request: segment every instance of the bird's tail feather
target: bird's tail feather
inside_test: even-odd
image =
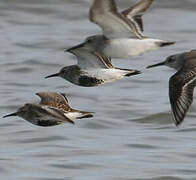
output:
[[[176,43],[175,41],[166,41],[164,42],[158,42],[159,46],[162,47],[172,45]]]
[[[140,71],[131,69],[117,68],[118,69],[123,71],[127,71],[128,72],[124,75],[127,77],[140,74],[143,72]]]
[[[93,117],[93,112],[88,112],[80,111],[81,115],[82,114],[79,118],[78,116],[77,119],[89,118]]]

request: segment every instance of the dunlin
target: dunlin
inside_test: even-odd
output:
[[[159,66],[164,65],[168,66],[177,70],[177,73],[176,73],[170,78],[169,83],[169,94],[171,106],[173,117],[174,120],[176,125],[180,125],[183,121],[185,116],[191,105],[193,100],[193,94],[194,88],[196,85],[196,50],[192,50],[192,51],[179,54],[177,54],[170,56],[163,62],[153,65],[146,67],[149,68],[155,67]]]
[[[37,95],[41,98],[41,100],[40,104],[25,104],[23,107],[19,108],[17,112],[4,116],[4,118],[12,116],[18,116],[26,120],[35,125],[42,126],[53,126],[68,122],[74,124],[76,119],[88,118],[93,117],[92,113],[90,112],[86,112],[73,109],[69,106],[68,101],[65,95],[60,93],[50,92],[41,92],[36,94]]]
[[[145,11],[150,7],[154,0],[142,0],[133,6],[129,8],[122,12],[123,13],[118,12],[115,0],[94,0],[93,4],[90,10],[89,17],[91,21],[95,23],[101,27],[103,31],[103,35],[97,35],[88,37],[84,42],[85,46],[97,51],[99,54],[107,56],[113,58],[127,58],[131,56],[141,55],[146,52],[151,50],[155,50],[161,47],[171,45],[176,42],[170,41],[166,41],[154,38],[144,36],[143,31],[144,29],[143,24],[142,17]]]
[[[87,49],[82,43],[81,45],[73,47],[73,48],[66,50],[69,52],[73,54],[77,57],[78,61],[78,65],[73,65],[62,68],[58,73],[45,77],[45,78],[58,77],[58,76],[63,78],[74,84],[81,86],[88,87],[98,86],[99,85],[121,79],[126,76],[130,76],[140,74],[141,72],[137,70],[127,69],[114,68],[109,57],[103,56],[101,56],[98,52],[91,50]]]

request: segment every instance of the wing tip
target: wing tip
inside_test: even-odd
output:
[[[182,124],[183,120],[178,121],[174,120],[176,127],[178,127]]]
[[[174,41],[168,41],[164,42],[160,42],[158,43],[160,47],[163,47],[173,45],[177,42]]]
[[[138,70],[131,70],[132,72],[127,73],[125,76],[127,77],[135,75],[142,74],[142,72]]]
[[[183,123],[186,113],[180,114],[177,113],[177,109],[176,111],[174,110],[172,110],[173,119],[176,126],[177,127],[178,127]]]

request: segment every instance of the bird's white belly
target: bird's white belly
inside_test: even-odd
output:
[[[97,77],[96,78],[104,81],[104,83],[109,82],[116,81],[114,80],[122,79],[127,72],[128,71],[124,71],[117,69],[99,69],[95,70],[89,71],[89,75],[93,77]]]
[[[109,41],[108,45],[104,46],[105,47],[103,51],[103,53],[110,57],[115,58],[127,58],[127,57],[140,55],[148,51],[158,49],[159,47],[158,42],[162,42],[162,40],[156,39],[118,39],[114,39]]]
[[[82,113],[78,112],[67,112],[69,113],[65,113],[65,116],[70,119],[73,120],[75,120],[83,115]]]

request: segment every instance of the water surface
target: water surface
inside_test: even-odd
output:
[[[179,128],[175,127],[172,121],[168,96],[168,79],[175,71],[164,66],[150,70],[144,70],[147,65],[161,61],[172,54],[194,49],[195,45],[196,24],[195,20],[196,14],[195,10],[196,4],[195,0],[161,1],[156,1],[144,18],[146,35],[168,40],[178,41],[176,45],[160,49],[156,51],[147,53],[141,56],[128,59],[113,60],[115,66],[143,69],[143,74],[99,87],[89,88],[78,87],[60,78],[44,80],[45,76],[56,72],[63,66],[76,63],[75,56],[63,52],[64,49],[81,42],[88,36],[101,32],[99,27],[88,21],[88,11],[92,1],[88,0],[41,0],[0,0],[0,68],[0,80],[1,84],[0,93],[1,98],[0,109],[1,116],[14,111],[23,104],[29,102],[39,102],[39,98],[35,96],[35,92],[46,91],[66,92],[70,103],[73,108],[96,112],[95,118],[78,121],[75,126],[66,124],[50,128],[43,128],[35,126],[19,118],[0,119],[0,172],[2,180],[104,180],[182,180],[196,179],[195,165],[196,161],[196,139],[195,135],[196,125],[196,107],[194,103],[183,124]],[[117,3],[123,8],[129,7],[132,1],[122,0]]]

